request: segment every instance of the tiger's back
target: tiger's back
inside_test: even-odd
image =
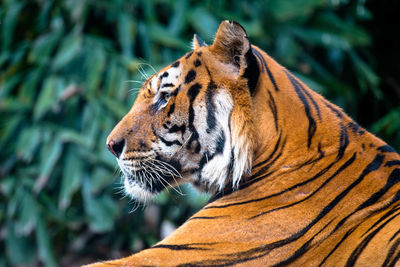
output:
[[[395,266],[400,256],[400,219],[399,215],[400,181],[400,156],[386,143],[360,127],[337,107],[310,89],[261,50],[249,43],[243,28],[236,23],[222,22],[213,45],[205,46],[195,38],[195,50],[149,79],[132,109],[110,135],[108,142],[126,173],[127,187],[132,194],[148,197],[154,194],[162,181],[178,184],[188,180],[201,189],[216,192],[212,201],[169,236],[154,246],[124,259],[101,263],[105,265],[144,266],[224,266],[235,265],[262,266],[367,266]],[[179,177],[172,174],[153,174],[149,164],[144,176],[146,183],[130,175],[127,160],[130,158],[134,171],[141,172],[137,158],[154,158],[153,165],[160,161],[170,165],[179,173]],[[171,96],[164,103],[159,96],[165,91]],[[121,151],[116,151],[116,143],[125,139]],[[163,83],[162,77],[176,77]],[[144,121],[150,122],[148,127],[143,126]]]

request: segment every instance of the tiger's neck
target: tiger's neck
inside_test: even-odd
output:
[[[315,193],[318,188],[324,183],[328,183],[335,190],[357,178],[355,175],[348,175],[347,172],[350,166],[359,165],[358,169],[366,168],[368,163],[373,164],[375,153],[367,153],[371,150],[376,151],[387,144],[360,127],[341,110],[310,89],[304,84],[262,51],[256,48],[255,53],[259,61],[261,73],[253,100],[253,106],[255,122],[255,141],[254,158],[251,176],[243,179],[239,187],[240,191],[247,188],[251,190],[261,190],[269,195],[280,194],[286,195],[283,199],[276,198],[278,202],[284,201],[291,202],[302,196]],[[248,192],[236,193],[235,197],[246,199]],[[300,190],[291,190],[298,187]],[[377,179],[377,183],[383,183]]]

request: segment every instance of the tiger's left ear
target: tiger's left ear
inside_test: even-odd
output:
[[[226,20],[221,23],[219,27],[214,41],[209,50],[222,62],[232,65],[236,71],[236,77],[242,77],[247,79],[250,92],[253,93],[257,84],[260,72],[256,58],[252,51],[251,45],[245,30],[240,24],[234,21],[230,22]]]
[[[196,34],[194,34],[193,41],[193,49],[198,49],[199,47],[203,47],[208,45]]]

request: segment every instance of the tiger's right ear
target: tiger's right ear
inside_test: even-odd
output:
[[[208,45],[196,34],[194,34],[193,41],[193,49],[198,49],[199,47],[203,47]]]
[[[231,65],[235,67],[238,75],[241,70],[244,70],[247,66],[246,54],[251,52],[251,46],[246,32],[242,26],[238,23],[234,21],[230,22],[226,20],[221,23],[216,34],[214,41],[210,49],[213,53],[219,60],[223,62]]]
[[[256,57],[253,53],[249,39],[245,30],[240,24],[234,21],[231,22],[227,21],[223,21],[219,27],[214,41],[210,48],[210,50],[218,60],[233,67],[229,70],[237,77],[247,78],[248,88],[251,94],[255,92],[260,72]]]

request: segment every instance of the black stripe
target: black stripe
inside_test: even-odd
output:
[[[274,77],[272,73],[268,67],[268,66],[265,59],[262,55],[257,49],[253,48],[252,49],[252,50],[255,55],[261,61],[262,65],[262,69],[263,71],[266,70],[269,78],[275,89],[275,91],[279,91],[279,89],[277,85]]]
[[[177,140],[171,141],[169,141],[160,136],[159,137],[160,141],[164,143],[167,146],[177,145],[182,146],[182,143]]]
[[[385,146],[378,147],[377,150],[381,152],[388,152],[397,153],[392,147],[388,145],[383,145]]]
[[[389,167],[396,166],[400,165],[400,160],[391,160],[393,161],[388,161],[385,163],[385,167]]]
[[[365,248],[376,234],[378,234],[379,231],[391,221],[397,217],[400,213],[398,213],[396,214],[386,221],[376,229],[367,236],[356,248],[352,253],[350,256],[350,257],[346,263],[346,267],[354,266],[358,258],[361,254]]]
[[[204,152],[204,153],[199,163],[199,166],[197,170],[194,171],[197,172],[198,172],[198,178],[196,178],[200,181],[202,179],[201,174],[202,170],[206,164],[210,161],[217,155],[223,153],[223,151],[225,144],[226,138],[224,132],[221,130],[219,133],[216,144],[215,152],[212,154],[208,151]]]
[[[339,118],[343,118],[343,116],[342,112],[334,107],[329,103],[324,101],[324,104]]]
[[[269,164],[266,164],[259,170],[255,173],[251,175],[251,176],[246,182],[246,184],[255,183],[253,182],[258,181],[262,178],[259,176],[267,172],[270,168],[281,156],[284,150],[284,148],[286,144],[286,138],[285,138],[282,143],[283,144],[279,147],[279,151],[272,160],[267,163]],[[244,184],[240,185],[243,186],[244,186]],[[242,188],[241,186],[240,188]]]
[[[173,68],[177,68],[180,64],[180,62],[179,61],[175,61],[175,62],[171,64],[172,69]]]
[[[225,135],[223,131],[224,130],[221,130],[218,135],[217,141],[216,143],[216,147],[215,154],[222,154],[224,150],[226,139]]]
[[[199,67],[201,65],[201,61],[198,59],[197,58],[194,62],[194,66],[197,67]]]
[[[369,233],[369,232],[386,219],[394,213],[400,210],[400,209],[399,205],[397,205],[388,211],[382,216],[371,226],[363,233],[362,237],[363,237]],[[399,192],[395,195],[397,195],[397,200],[400,193],[400,192]],[[385,209],[383,208],[378,211]],[[371,214],[370,216],[367,217],[371,217]],[[387,208],[387,206],[384,207]],[[393,204],[392,202],[391,204]]]
[[[400,254],[399,251],[395,257],[388,266],[391,267],[395,267],[396,263],[398,263],[398,262],[400,258]]]
[[[353,233],[356,228],[357,227],[353,227],[353,228],[346,232],[346,233],[341,239],[329,253],[322,261],[319,265],[319,267],[321,267],[327,260],[339,247],[345,240],[346,239]]]
[[[198,141],[199,135],[193,123],[194,123],[194,119],[195,115],[193,107],[193,104],[195,99],[199,93],[201,88],[200,84],[196,83],[190,87],[187,93],[188,96],[190,101],[188,113],[188,127],[192,134],[187,144],[187,148],[190,149],[191,147],[192,142],[197,141],[197,145],[195,149],[196,153],[197,153],[201,150],[200,144]]]
[[[169,111],[168,109],[167,117],[169,118],[172,113],[174,112],[175,108],[175,102],[173,102],[170,106]]]
[[[215,83],[211,80],[210,81],[207,87],[206,93],[206,97],[207,117],[207,123],[208,127],[206,131],[208,133],[209,133],[215,128],[216,124],[215,109],[216,111],[215,105],[213,101],[213,96],[217,87]]]
[[[175,90],[171,92],[171,96],[177,96],[177,95],[181,88],[181,85],[179,85]]]
[[[395,232],[389,240],[388,242],[390,242],[400,234],[400,228],[399,230]]]
[[[384,157],[384,155],[378,154],[370,164],[368,164],[359,177],[335,198],[334,202],[338,203],[356,186],[363,181],[364,178],[370,173],[378,169],[382,164]],[[331,233],[331,234],[338,230],[343,223],[347,220],[346,216],[342,221],[338,223],[334,230]]]
[[[164,83],[166,84],[162,84],[161,88],[168,87],[174,87],[174,84],[170,83]]]
[[[269,99],[268,104],[272,112],[274,118],[275,130],[278,131],[278,120],[277,107],[274,99],[272,95],[268,89],[267,91],[269,95]]]
[[[190,51],[190,52],[186,54],[185,59],[188,59],[193,53],[193,51]]]
[[[243,77],[247,79],[247,84],[251,95],[254,95],[255,91],[258,81],[260,73],[256,58],[252,52],[251,46],[249,43],[249,48],[245,55],[246,64],[246,68],[243,74]]]
[[[208,248],[204,248],[192,247],[200,244],[201,245],[210,245],[207,243],[201,243],[197,244],[196,243],[192,244],[182,244],[178,245],[168,244],[159,244],[152,247],[149,249],[159,248],[163,248],[173,250],[209,250]]]
[[[339,146],[337,158],[339,159],[343,157],[345,151],[349,143],[349,140],[347,132],[345,127],[341,121],[340,123],[340,135]]]
[[[249,218],[249,219],[253,219],[257,217],[265,215],[276,211],[294,206],[299,204],[305,201],[310,198],[314,195],[319,191],[328,183],[335,177],[343,171],[348,167],[354,162],[356,157],[356,153],[354,153],[352,157],[347,161],[332,175],[323,182],[316,190],[311,193],[306,197],[300,200],[287,205],[260,213],[254,216]]]
[[[365,130],[359,126],[356,122],[352,121],[348,123],[348,127],[352,130],[353,133],[361,135],[365,133]]]
[[[361,181],[363,177],[372,171],[378,169],[383,159],[379,154],[364,170],[362,174],[359,179],[358,179],[351,185],[347,188],[332,201],[326,206],[323,209],[316,217],[316,218],[305,227],[296,233],[291,235],[287,238],[271,243],[266,246],[270,249],[273,249],[290,243],[296,240],[308,232],[311,228],[331,211],[350,191],[353,187]]]
[[[390,261],[390,260],[399,246],[400,244],[400,239],[397,239],[391,247],[390,247],[389,251],[386,256],[384,263],[383,262],[382,267],[385,267],[389,265]],[[394,261],[392,261],[392,264],[396,262]]]
[[[319,120],[321,120],[321,115],[319,107],[315,101],[312,97],[310,93],[308,92],[297,78],[293,76],[294,77],[294,81],[296,82],[298,86],[306,95],[311,101],[315,109],[316,109]]]
[[[329,165],[325,168],[323,169],[311,178],[305,181],[290,187],[284,190],[274,194],[269,195],[259,198],[228,204],[216,206],[207,206],[203,209],[222,208],[224,208],[234,206],[247,204],[249,203],[262,201],[270,198],[278,196],[293,190],[298,187],[303,186],[313,181],[321,176],[327,172],[333,166],[338,162],[336,160]],[[267,176],[268,174],[264,175]],[[355,156],[355,154],[352,155]]]
[[[266,159],[259,163],[253,166],[253,169],[255,169],[262,165],[266,164],[274,155],[277,151],[278,150],[282,135],[281,134],[280,132],[277,142],[275,144],[274,148],[272,152],[267,158],[268,159]]]
[[[307,147],[310,148],[312,139],[316,131],[317,126],[315,121],[311,113],[311,110],[307,99],[300,88],[299,87],[297,82],[294,77],[290,73],[285,70],[286,73],[299,98],[303,104],[304,106],[305,112],[309,122],[308,131],[308,136]]]
[[[321,143],[318,143],[318,156],[315,158],[313,157],[306,161],[302,163],[295,168],[286,173],[287,174],[294,172],[308,165],[313,164],[323,159],[324,159],[325,154],[324,151],[321,150]],[[338,159],[337,160],[338,162]]]
[[[331,224],[333,220],[332,220],[327,224],[314,235],[297,250],[288,258],[287,259],[273,265],[272,266],[274,267],[287,266],[301,256],[308,250],[311,243],[312,243],[316,236],[317,236]]]
[[[175,124],[170,128],[168,129],[170,134],[171,133],[181,132],[183,138],[183,136],[186,130],[186,126],[184,124],[180,126],[179,126]]]
[[[186,84],[192,82],[196,77],[196,71],[194,71],[193,69],[189,71],[185,77],[185,79],[184,83]]]
[[[400,169],[395,169],[389,176],[386,183],[380,190],[376,192],[360,205],[351,213],[341,220],[337,225],[332,233],[334,232],[342,226],[353,214],[374,204],[393,186],[397,183],[400,182]]]

